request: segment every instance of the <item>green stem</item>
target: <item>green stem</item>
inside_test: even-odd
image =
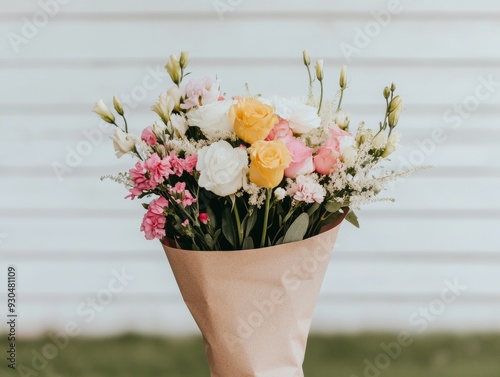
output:
[[[306,67],[308,72],[309,80],[309,86],[311,89],[313,82],[312,76],[311,74],[310,67],[307,65]]]
[[[124,119],[125,128],[125,132],[128,133],[128,124],[125,116],[123,115],[122,114],[123,121]]]
[[[239,246],[241,247],[243,243],[243,228],[242,230],[241,223],[239,213],[236,202],[234,205],[234,211],[235,219],[237,227],[238,233]]]
[[[321,79],[320,84],[320,90],[321,88],[320,96],[320,100],[318,109],[318,113],[317,114],[319,115],[321,110],[323,98],[324,90],[323,86],[323,82]]]
[[[343,98],[344,89],[342,87],[341,90],[339,101],[337,108],[336,112],[337,110],[337,112],[341,109],[341,105]]]
[[[272,194],[272,189],[268,187],[266,194],[266,199],[264,217],[262,234],[261,243],[261,247],[264,247],[266,242],[268,223],[270,205],[270,201]]]

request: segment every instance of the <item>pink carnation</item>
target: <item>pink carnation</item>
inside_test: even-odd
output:
[[[206,225],[210,220],[210,218],[208,214],[206,213],[200,213],[198,217],[198,220],[202,223]]]
[[[143,130],[141,137],[141,139],[149,145],[152,146],[157,144],[157,140],[156,135],[155,135],[151,126],[149,126]]]
[[[176,202],[181,204],[184,208],[191,205],[197,201],[197,199],[193,197],[189,190],[186,190],[186,183],[184,182],[178,182],[174,186],[169,188],[170,193],[176,198]]]
[[[173,173],[168,156],[161,160],[156,152],[145,161],[138,161],[135,166],[129,171],[131,179],[134,183],[134,187],[130,191],[132,195],[129,196],[133,199],[146,191],[149,191],[154,189]]]
[[[173,174],[174,174],[180,177],[183,174],[184,170],[184,163],[183,159],[178,158],[176,154],[172,151],[169,156],[170,158],[170,163],[172,168]]]
[[[193,155],[187,156],[182,162],[184,171],[188,172],[191,175],[196,166],[198,160],[198,156],[195,154]]]
[[[297,201],[302,201],[308,203],[314,203],[312,202],[322,203],[326,194],[325,188],[314,180],[311,176],[306,176],[300,175],[296,177],[296,181],[291,184],[287,191],[287,194]]]
[[[162,215],[163,215],[164,209],[169,207],[169,203],[167,199],[164,197],[159,197],[158,199],[152,200],[150,204],[149,203],[148,211],[149,211],[155,214]]]
[[[183,104],[181,104],[181,109],[191,109],[191,108],[216,102],[219,100],[220,94],[219,86],[218,82],[213,80],[210,78],[204,78],[197,80],[190,80],[182,89],[182,95],[185,99]]]
[[[146,239],[151,240],[156,238],[160,239],[166,236],[165,227],[166,222],[166,218],[163,213],[166,207],[167,209],[169,205],[167,198],[160,197],[151,201],[145,214],[141,225],[141,229],[145,234]]]
[[[156,239],[154,238],[160,239],[166,236],[166,233],[164,228],[166,223],[166,219],[163,215],[159,215],[149,211],[144,215],[143,221],[141,227],[141,231],[145,232],[145,238],[149,240]]]

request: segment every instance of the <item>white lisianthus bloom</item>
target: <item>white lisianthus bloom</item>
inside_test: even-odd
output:
[[[289,122],[290,127],[295,134],[302,134],[310,132],[311,130],[319,127],[321,123],[321,119],[317,113],[317,108],[307,105],[299,99],[287,99],[282,97],[274,96],[266,100],[262,101],[274,107],[276,114]]]
[[[341,154],[341,158],[346,167],[352,167],[355,165],[357,158],[357,153],[358,155],[357,149],[353,146],[348,146],[343,150]]]
[[[339,113],[336,113],[333,119],[335,124],[341,129],[344,130],[348,130],[350,121],[350,115],[346,113],[341,112],[337,112]]]
[[[180,104],[182,95],[181,90],[178,86],[174,85],[167,91],[167,96],[171,98],[174,104],[174,108],[178,110],[180,110]]]
[[[113,114],[100,98],[100,100],[95,104],[95,105],[92,111],[99,115],[103,120],[109,123],[113,123],[115,122],[115,118]]]
[[[167,124],[170,118],[170,115],[175,107],[175,103],[173,98],[165,93],[162,93],[159,97],[157,102],[153,105],[151,109],[158,114],[165,124]]]
[[[235,193],[242,187],[244,178],[248,169],[248,158],[246,150],[240,147],[234,148],[227,142],[221,140],[201,149],[198,154],[198,159],[196,168],[200,173],[199,186],[204,188],[220,196],[227,196]]]
[[[208,139],[213,139],[225,133],[234,131],[228,115],[230,107],[235,102],[232,100],[224,100],[201,106],[191,109],[187,114],[189,125],[198,127]]]
[[[184,136],[188,128],[188,124],[186,118],[182,115],[176,114],[172,114],[170,118],[171,124],[174,129],[180,136]]]
[[[112,138],[115,151],[117,158],[121,158],[123,155],[128,153],[134,150],[135,144],[141,140],[137,135],[130,134],[123,132],[120,128],[115,128]]]
[[[386,136],[385,132],[379,132],[371,141],[373,148],[378,149],[376,150],[384,149],[387,143],[387,134]]]
[[[400,133],[396,132],[392,132],[388,139],[385,149],[382,155],[383,158],[386,158],[398,148],[400,139],[401,137]]]

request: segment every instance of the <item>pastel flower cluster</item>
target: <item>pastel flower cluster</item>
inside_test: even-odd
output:
[[[183,248],[194,250],[228,250],[275,245],[290,239],[287,233],[295,221],[304,221],[303,212],[309,215],[302,237],[314,236],[325,226],[347,212],[347,207],[357,207],[360,203],[374,201],[387,179],[395,174],[374,175],[376,165],[388,157],[397,147],[400,135],[395,131],[403,105],[394,84],[384,89],[383,94],[386,104],[385,118],[376,132],[361,125],[355,133],[349,132],[350,115],[342,111],[342,97],[347,86],[345,66],[341,69],[339,102],[323,100],[323,63],[319,60],[314,70],[322,92],[319,98],[313,95],[313,82],[309,58],[305,50],[303,59],[310,77],[310,95],[306,98],[261,97],[252,95],[224,97],[218,81],[209,78],[193,79],[183,83],[188,62],[188,53],[182,53],[180,59],[172,55],[166,67],[175,85],[161,94],[152,108],[160,120],[144,128],[139,137],[129,132],[123,109],[118,99],[114,97],[114,109],[124,120],[124,128],[119,126],[113,113],[100,100],[94,109],[105,121],[116,126],[113,142],[117,157],[129,154],[139,159],[126,175],[130,199],[154,197],[149,203],[141,227],[147,239],[163,239]],[[351,211],[346,218],[357,225],[356,216]]]

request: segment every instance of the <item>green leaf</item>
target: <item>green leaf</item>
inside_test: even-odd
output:
[[[356,227],[358,228],[360,227],[359,224],[358,219],[354,212],[352,211],[350,211],[345,218],[345,220],[346,220],[352,224]]]
[[[233,221],[231,219],[231,213],[227,207],[223,214],[222,221],[222,232],[225,237],[232,246],[236,248],[237,242],[237,232],[234,225]]]
[[[251,213],[250,214],[246,216],[242,223],[242,226],[244,230],[244,234],[247,238],[254,227],[257,221],[258,215],[258,211],[254,210],[253,209]]]
[[[210,249],[212,249],[214,245],[214,241],[211,235],[209,234],[205,234],[204,236],[204,240],[207,245]]]
[[[283,244],[284,236],[280,237],[276,242],[275,245],[279,245]]]
[[[249,236],[248,236],[244,239],[242,247],[243,250],[254,249],[254,244],[253,239]]]
[[[285,235],[282,243],[287,243],[299,241],[303,240],[308,228],[309,224],[309,217],[307,213],[301,213],[290,226]]]
[[[340,210],[343,204],[336,201],[328,201],[325,206],[326,211],[333,213],[334,213]]]
[[[315,213],[320,207],[320,204],[318,203],[314,203],[309,209],[307,212],[307,214],[308,214],[310,218],[314,212]]]

